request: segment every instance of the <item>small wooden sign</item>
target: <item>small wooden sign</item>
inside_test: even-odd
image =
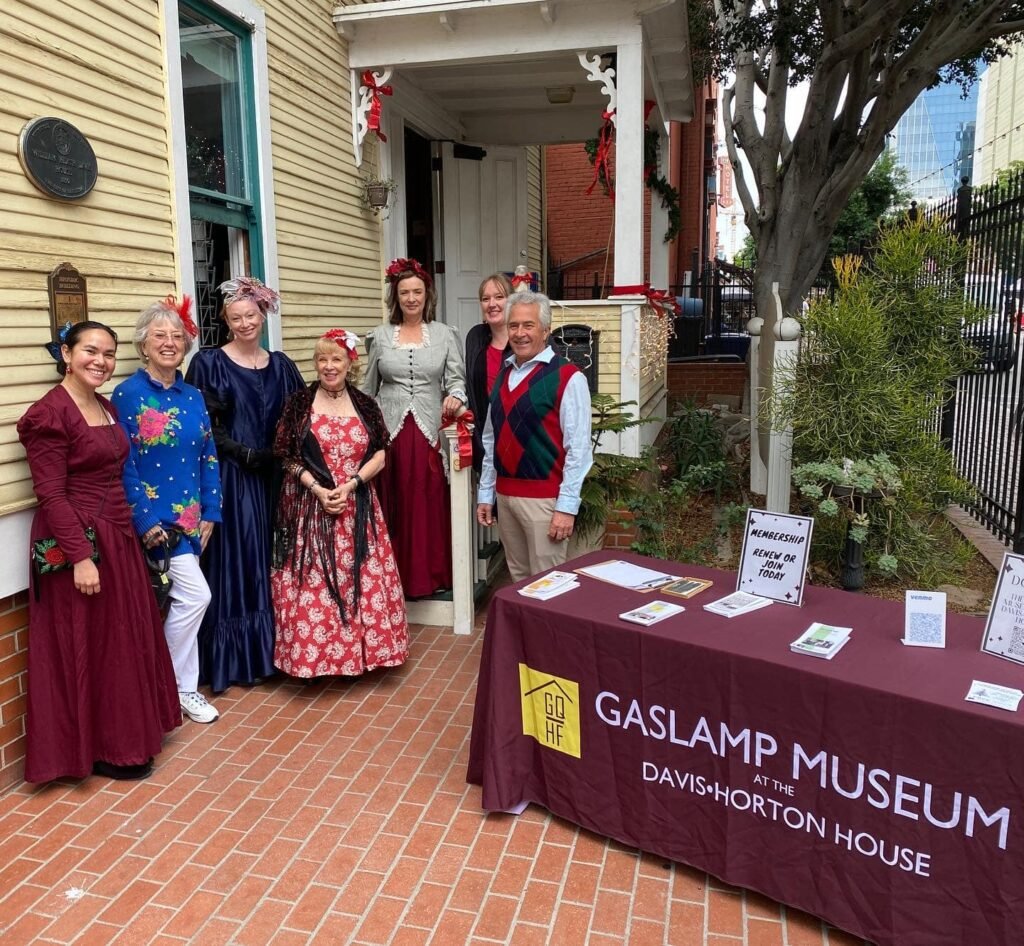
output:
[[[67,322],[75,324],[88,320],[88,309],[86,280],[72,264],[65,262],[56,267],[48,276],[48,284],[49,306],[52,341],[58,341],[58,334]]]

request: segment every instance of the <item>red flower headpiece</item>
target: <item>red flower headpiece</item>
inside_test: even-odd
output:
[[[321,338],[334,340],[339,346],[347,350],[350,360],[354,361],[358,359],[358,336],[351,332],[343,329],[330,329],[321,336]]]
[[[278,293],[261,282],[258,278],[247,276],[240,276],[219,284],[218,289],[224,296],[224,304],[228,305],[241,300],[252,300],[265,314],[277,312],[280,298]]]
[[[176,313],[179,317],[186,332],[194,339],[198,334],[198,328],[191,316],[192,298],[187,294],[183,294],[181,301],[179,303],[174,294],[169,294],[163,302],[164,307]]]
[[[432,278],[421,264],[416,259],[402,258],[395,258],[387,268],[385,274],[388,280],[395,282],[403,275],[411,274],[421,278],[428,287],[432,284]]]

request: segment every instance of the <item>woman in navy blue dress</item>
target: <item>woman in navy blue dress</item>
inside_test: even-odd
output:
[[[213,428],[221,470],[223,506],[222,521],[208,543],[201,563],[213,596],[199,634],[200,681],[209,684],[215,694],[234,684],[252,685],[273,674],[275,631],[269,579],[271,555],[272,506],[280,473],[272,449],[277,424],[285,398],[305,385],[296,365],[282,352],[269,352],[260,345],[266,316],[277,311],[279,295],[250,276],[223,282],[219,289],[225,298],[222,314],[232,337],[223,347],[199,352],[190,365],[186,379],[203,393]]]

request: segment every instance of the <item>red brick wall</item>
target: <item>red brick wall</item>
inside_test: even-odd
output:
[[[22,592],[0,600],[0,792],[20,783],[23,777],[23,763],[25,752],[25,717],[26,711],[28,608],[27,592]]]
[[[626,510],[616,510],[609,512],[603,544],[603,548],[610,549],[629,550],[633,543],[637,541],[638,534],[633,512]]]
[[[687,363],[670,363],[667,367],[667,386],[670,409],[674,400],[690,398],[696,402],[698,406],[715,402],[715,395],[730,395],[742,399],[748,372],[748,366],[742,362],[691,362]]]

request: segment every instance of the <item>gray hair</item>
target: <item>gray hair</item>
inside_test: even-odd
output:
[[[195,339],[186,329],[178,313],[163,301],[158,301],[147,306],[140,314],[137,320],[133,337],[133,343],[140,359],[145,360],[143,346],[153,323],[164,321],[170,323],[174,331],[179,331],[183,334],[185,342],[184,352],[186,356],[194,345]]]
[[[521,305],[533,305],[538,306],[539,320],[543,329],[550,330],[551,324],[551,301],[544,293],[529,291],[520,291],[513,293],[507,297],[505,305],[505,317],[506,323],[514,306]]]

